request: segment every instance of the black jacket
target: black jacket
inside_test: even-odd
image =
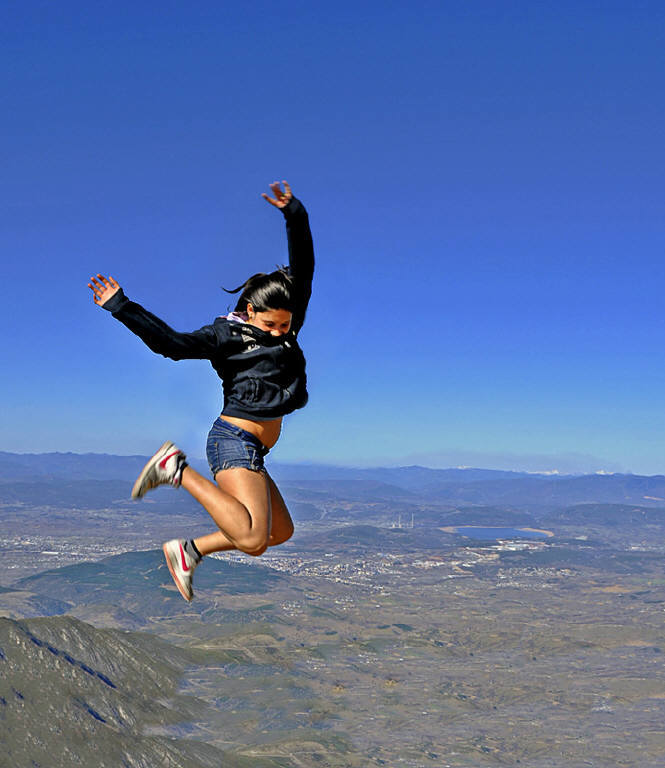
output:
[[[306,209],[295,197],[281,210],[285,216],[289,255],[289,272],[295,288],[295,305],[290,332],[281,336],[274,336],[254,326],[219,317],[212,324],[190,333],[179,333],[138,304],[129,300],[120,290],[102,306],[142,339],[151,350],[173,360],[190,359],[208,359],[223,382],[224,402],[222,414],[258,421],[272,420],[304,406],[307,401],[305,358],[297,342],[297,335],[302,326],[310,296],[314,265],[313,247]]]

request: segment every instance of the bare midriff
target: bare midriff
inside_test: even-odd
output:
[[[258,422],[246,419],[221,414],[220,418],[252,434],[259,439],[266,448],[271,449],[277,442],[281,432],[282,416],[273,420]]]

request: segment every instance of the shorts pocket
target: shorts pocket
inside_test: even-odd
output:
[[[206,453],[211,472],[214,476],[221,470],[238,467],[259,471],[264,470],[263,457],[260,451],[237,435],[223,435],[215,434],[213,430],[208,438]]]

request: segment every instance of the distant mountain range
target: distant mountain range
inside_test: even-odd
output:
[[[84,454],[70,453],[19,454],[0,451],[0,482],[10,481],[31,481],[36,479],[55,478],[86,480],[118,480],[127,482],[138,474],[147,460],[145,456],[120,456],[88,453]]]
[[[632,504],[647,507],[665,507],[665,475],[647,476],[621,474],[569,475],[544,475],[481,469],[431,469],[417,466],[392,468],[352,468],[304,464],[298,465],[272,464],[269,469],[276,480],[295,501],[316,505],[343,501],[364,503],[378,501],[394,504],[465,506],[480,505],[498,505],[521,509],[554,508],[583,504]],[[19,454],[0,452],[0,502],[78,506],[108,504],[127,499],[133,481],[147,459],[143,456],[121,456],[67,453]],[[186,494],[170,497],[170,504],[188,504]],[[207,467],[193,465],[207,474]]]

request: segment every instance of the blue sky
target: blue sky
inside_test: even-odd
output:
[[[229,299],[221,290],[287,258],[282,218],[259,197],[270,181],[287,178],[310,212],[317,256],[314,294],[301,340],[308,358],[310,405],[287,420],[274,460],[364,464],[417,462],[434,466],[476,465],[535,470],[665,472],[664,249],[665,6],[659,2],[499,2],[495,0],[311,3],[143,2],[25,2],[8,3],[0,15],[3,68],[2,279],[3,366],[1,450],[150,453],[168,437],[194,455],[203,456],[205,435],[222,402],[219,383],[207,362],[173,362],[154,355],[109,315],[93,305],[86,283],[93,271],[111,272],[129,295],[182,331],[197,328],[228,309]]]

